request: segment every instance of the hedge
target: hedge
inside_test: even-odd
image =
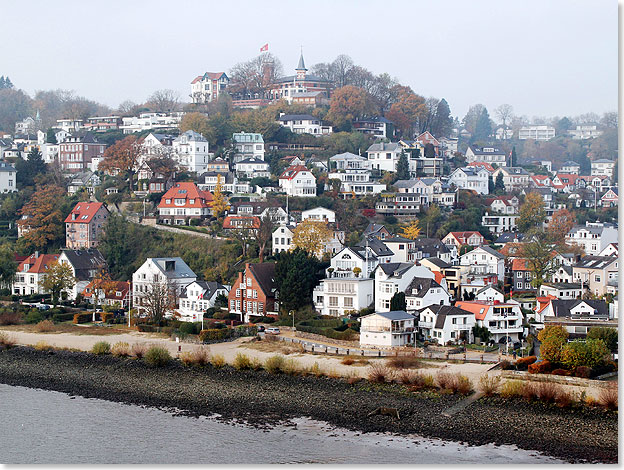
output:
[[[52,315],[52,320],[56,323],[69,321],[73,321],[75,314],[71,313],[57,313]]]
[[[210,329],[202,330],[199,334],[200,341],[205,342],[215,342],[233,339],[243,336],[253,336],[257,335],[257,327],[243,325],[233,328]]]
[[[76,324],[83,323],[87,323],[92,321],[93,315],[90,313],[78,313],[73,315],[73,323]]]
[[[528,366],[528,371],[531,373],[548,373],[553,370],[553,365],[550,361],[546,360],[541,360],[543,361],[533,363]]]

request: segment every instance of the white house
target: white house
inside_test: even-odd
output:
[[[296,134],[310,134],[318,136],[321,135],[328,135],[332,133],[332,126],[324,124],[322,120],[309,114],[299,114],[295,115],[291,114],[280,113],[280,116],[278,120],[281,126],[289,129]]]
[[[522,325],[523,321],[523,315],[519,303],[515,301],[511,300],[505,303],[481,301],[458,301],[455,306],[473,313],[475,318],[475,323],[479,326],[488,328],[492,336],[493,341],[500,344],[511,343],[519,340],[524,330]]]
[[[618,229],[611,224],[598,222],[591,222],[587,221],[584,227],[583,225],[574,226],[566,236],[566,243],[579,245],[587,255],[597,255],[610,244],[618,242]]]
[[[379,312],[364,316],[360,319],[361,323],[360,330],[360,346],[389,347],[399,347],[414,344],[415,336],[415,317],[404,311],[391,311],[387,312]]]
[[[330,261],[330,267],[326,269],[328,277],[349,277],[354,276],[355,270],[360,273],[358,277],[368,278],[380,262],[380,258],[384,262],[390,258],[389,256],[379,256],[371,246],[357,246],[353,247],[345,247],[333,256]]]
[[[286,169],[279,178],[279,185],[288,196],[303,197],[316,197],[316,177],[304,166],[298,165],[300,166],[292,166]]]
[[[502,174],[505,191],[510,192],[517,189],[521,189],[529,186],[529,173],[524,168],[518,167],[501,167],[496,169],[492,175],[493,180],[496,181],[499,174]]]
[[[554,127],[545,125],[532,125],[530,126],[524,126],[519,129],[518,138],[520,140],[526,140],[530,139],[534,140],[547,141],[555,137],[556,131]]]
[[[394,127],[393,123],[384,117],[374,116],[375,117],[357,119],[353,121],[352,125],[354,131],[373,136],[373,137],[383,139],[388,138],[392,138],[394,134]]]
[[[354,195],[358,196],[363,195],[378,194],[386,190],[388,185],[371,180],[371,174],[370,170],[364,169],[350,169],[348,170],[335,171],[328,174],[328,180],[336,179],[341,181],[340,191],[345,198],[350,197]],[[330,185],[326,183],[326,190],[330,190]]]
[[[370,306],[373,302],[374,288],[374,279],[366,278],[352,276],[348,278],[338,278],[336,277],[323,279],[313,292],[313,298],[316,311],[323,315],[329,315],[337,317],[343,316]]]
[[[210,282],[199,280],[191,283],[184,288],[179,298],[178,303],[179,306],[178,311],[180,321],[196,322],[203,321],[204,315],[207,309],[214,307],[216,299],[220,294],[227,298],[229,291],[228,287],[212,281]]]
[[[205,172],[207,164],[213,155],[209,151],[209,144],[206,138],[200,134],[192,130],[188,130],[175,139],[172,144],[173,155],[172,156],[179,166],[195,173],[200,174]]]
[[[403,147],[398,143],[382,143],[384,142],[372,144],[367,150],[367,154],[371,169],[376,169],[381,171],[396,172],[398,162],[403,151]]]
[[[232,141],[235,151],[233,159],[233,163],[253,157],[264,160],[265,154],[265,147],[262,134],[256,133],[251,133],[242,132],[238,133],[234,133],[232,137]]]
[[[346,153],[337,154],[329,158],[330,166],[332,169],[341,170],[366,170],[370,169],[370,162],[366,157],[348,152],[344,152]]]
[[[602,135],[603,131],[597,129],[597,125],[577,125],[575,129],[568,131],[572,138],[577,140],[595,138]]]
[[[226,88],[229,83],[229,79],[224,72],[213,73],[211,72],[207,72],[204,74],[196,77],[191,83],[191,92],[190,96],[194,104],[203,104],[216,101],[221,94],[226,93]]]
[[[465,167],[456,169],[450,174],[448,182],[454,185],[458,188],[475,191],[480,194],[489,194],[489,175],[488,171],[481,167]]]
[[[460,266],[465,267],[465,271],[471,274],[483,275],[488,274],[496,274],[499,280],[503,280],[505,272],[505,263],[504,265],[505,256],[498,252],[488,246],[481,246],[460,256]]]
[[[467,163],[480,162],[484,162],[491,165],[495,164],[500,167],[503,166],[507,166],[507,156],[505,152],[495,147],[488,146],[480,147],[471,144],[466,151],[465,155]]]
[[[72,289],[67,292],[69,300],[74,300],[79,293],[83,292],[89,283],[95,278],[99,271],[106,267],[106,261],[100,251],[96,249],[62,249],[58,261],[61,264],[65,264],[69,266],[75,279],[75,283]]]
[[[392,263],[403,263],[414,262],[414,257],[413,250],[415,246],[415,241],[401,236],[395,236],[384,239],[383,243],[392,251],[393,255],[390,261]]]
[[[9,163],[0,160],[0,193],[15,192],[17,191],[16,180],[16,170],[14,166]]]
[[[269,163],[259,158],[255,157],[251,157],[244,160],[239,161],[234,164],[235,170],[238,177],[244,177],[252,179],[255,177],[270,177]]]
[[[171,112],[167,113],[153,112],[140,113],[139,116],[127,117],[122,117],[122,125],[118,127],[122,129],[124,134],[129,134],[149,130],[160,131],[173,130],[178,127],[184,112]]]
[[[154,286],[159,285],[176,292],[178,296],[181,295],[185,287],[197,280],[196,275],[184,261],[181,257],[172,257],[170,258],[148,258],[138,270],[134,272],[132,280],[133,296],[133,305],[138,311],[140,315],[145,315],[146,311],[147,299],[152,291]]]
[[[614,172],[617,161],[605,159],[598,159],[591,162],[591,176],[606,176],[611,179],[613,179]]]
[[[455,343],[465,340],[470,343],[473,339],[471,330],[475,324],[475,317],[473,313],[454,306],[433,304],[424,308],[419,311],[419,320],[417,326],[420,333],[425,340],[435,342],[440,345],[445,345],[450,342]]]
[[[390,311],[391,307],[391,298],[398,292],[404,292],[415,277],[426,279],[435,279],[433,272],[424,266],[419,266],[412,263],[384,263],[379,265],[374,269],[375,289],[375,310],[378,312]]]
[[[323,207],[317,207],[309,210],[302,211],[301,216],[302,221],[306,220],[319,221],[330,223],[336,223],[336,215],[334,211]]]
[[[475,300],[490,302],[494,302],[496,301],[500,302],[504,302],[504,294],[497,288],[491,285],[488,285],[476,291],[475,296]]]
[[[579,163],[572,161],[568,161],[564,162],[561,168],[560,173],[567,174],[574,174],[579,175],[580,173],[580,169],[581,167]]]
[[[289,251],[292,247],[292,239],[294,234],[293,231],[295,227],[294,225],[285,225],[285,224],[277,227],[272,235],[272,253],[274,254],[279,253],[285,251]]]
[[[25,295],[42,294],[46,293],[45,289],[41,285],[47,275],[47,271],[50,266],[58,261],[59,255],[55,254],[40,254],[36,252],[29,256],[18,265],[13,282],[12,291],[14,295]]]
[[[431,305],[450,305],[450,295],[447,289],[446,282],[442,276],[439,276],[442,284],[438,283],[435,279],[415,277],[405,290],[405,296],[407,311],[412,312]]]

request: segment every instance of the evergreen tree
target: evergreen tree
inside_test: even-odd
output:
[[[432,125],[431,131],[434,136],[438,138],[445,137],[449,135],[453,127],[453,121],[450,114],[450,108],[447,101],[444,98],[439,101],[436,110],[435,118]]]
[[[516,148],[515,146],[512,147],[511,158],[511,165],[512,167],[516,167],[518,163],[517,161],[517,157]]]
[[[4,76],[0,76],[0,90],[5,88],[5,80]]]
[[[492,129],[491,122],[487,108],[483,107],[483,108],[478,118],[476,123],[475,130],[472,136],[472,141],[487,140],[492,133]]]
[[[40,174],[43,174],[47,172],[47,167],[43,160],[41,152],[37,147],[33,147],[33,149],[29,152],[27,161],[21,158],[16,159],[15,167],[17,172],[17,184],[22,188],[28,186],[35,186],[35,177]]]
[[[7,76],[5,77],[4,88],[9,89],[15,88],[11,81],[9,77]]]
[[[279,294],[279,301],[282,311],[297,310],[312,303],[312,293],[314,288],[324,276],[323,267],[317,258],[298,248],[294,250],[281,252],[275,267],[275,281]]]
[[[434,158],[435,156],[435,148],[433,144],[429,143],[425,144],[424,153],[425,158]]]
[[[405,293],[403,292],[396,292],[391,299],[390,308],[391,311],[401,311],[401,310],[405,311],[406,309],[406,304]]]
[[[494,192],[497,193],[501,194],[505,192],[505,189],[503,176],[502,172],[498,172],[500,173],[497,175],[494,187]]]
[[[406,153],[402,151],[399,160],[397,164],[397,171],[396,175],[399,180],[405,180],[410,178],[409,165]]]
[[[488,178],[488,193],[492,194],[495,190],[495,184],[493,179],[491,175]]]
[[[50,128],[47,130],[46,137],[46,143],[52,144],[56,144],[58,143],[56,137],[54,129]]]

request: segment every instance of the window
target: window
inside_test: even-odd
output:
[[[236,289],[236,297],[240,297],[240,289]]]
[[[517,273],[517,277],[520,278],[524,277],[523,276],[523,272],[522,271],[518,271]]]
[[[252,285],[252,281],[251,278],[247,278],[247,286],[251,286]]]
[[[523,289],[522,288],[523,283],[522,282],[518,282],[517,284],[517,288],[519,289]]]
[[[601,282],[601,278],[600,275],[595,275],[594,278],[595,282]]]
[[[345,297],[344,300],[344,307],[347,307],[352,308],[353,306],[353,298],[351,297]]]
[[[338,297],[330,296],[329,299],[329,306],[336,307],[338,306]]]

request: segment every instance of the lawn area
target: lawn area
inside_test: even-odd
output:
[[[115,325],[115,327],[97,326],[90,324],[85,324],[77,325],[70,322],[62,322],[54,325],[54,329],[51,331],[47,331],[43,332],[38,330],[36,324],[28,324],[4,326],[0,329],[8,331],[18,331],[32,333],[53,334],[64,333],[68,333],[76,335],[96,335],[103,336],[123,334],[136,331],[135,329],[122,325]]]
[[[272,338],[269,340],[266,339],[258,341],[252,341],[241,344],[238,348],[245,348],[252,349],[264,352],[272,352],[286,355],[293,354],[300,354],[304,352],[303,346],[298,343],[289,343]]]

